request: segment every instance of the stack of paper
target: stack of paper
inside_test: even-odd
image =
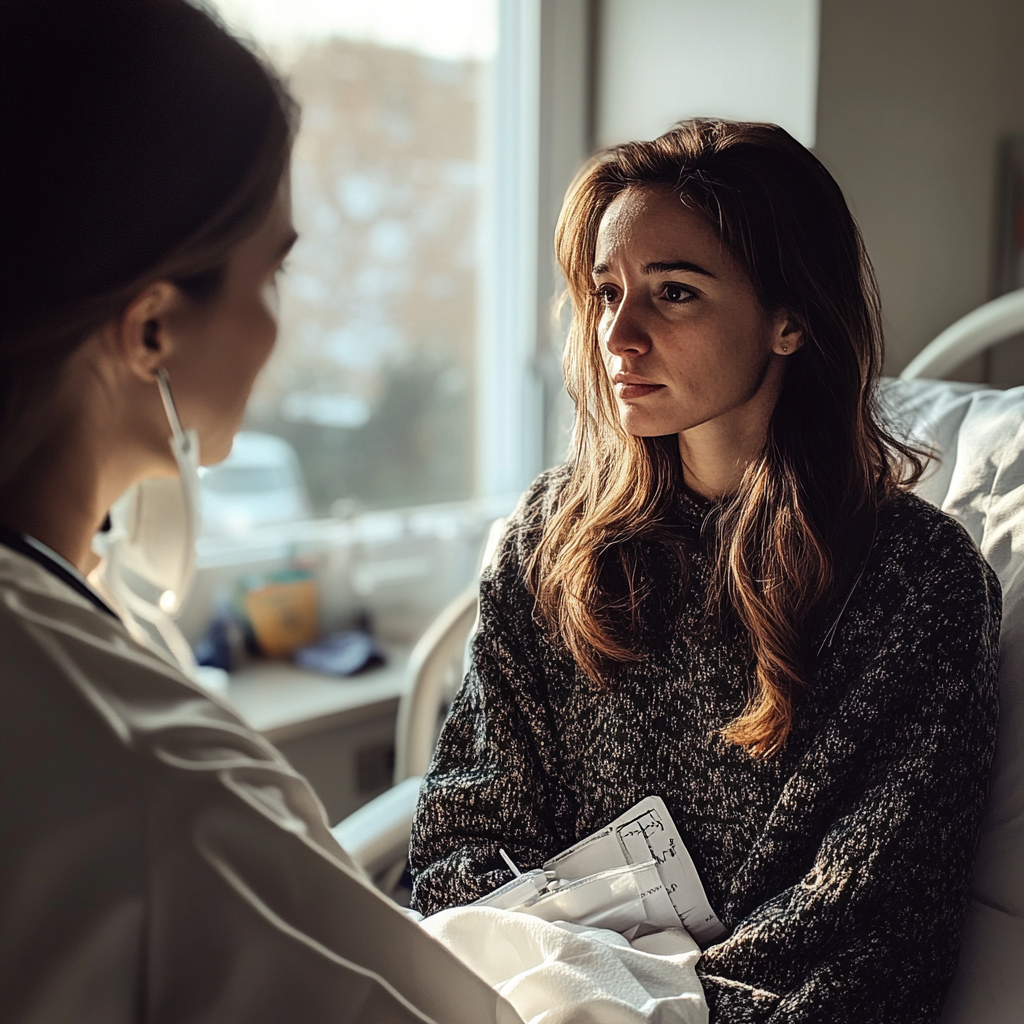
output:
[[[611,929],[631,938],[645,930],[683,927],[704,948],[722,938],[727,932],[710,905],[695,866],[662,799],[654,796],[644,799],[603,828],[546,862],[542,868],[523,874],[476,903],[515,910],[549,921],[562,921]]]

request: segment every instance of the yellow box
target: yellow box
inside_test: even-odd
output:
[[[245,611],[261,652],[268,657],[288,657],[298,648],[316,641],[319,632],[318,617],[318,596],[316,582],[310,578],[280,582],[273,582],[246,592],[243,599]]]

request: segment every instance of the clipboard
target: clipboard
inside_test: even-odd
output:
[[[678,919],[702,949],[728,934],[712,908],[691,857],[663,800],[655,795],[639,802],[602,829],[585,838],[545,863],[544,868],[551,878],[567,881],[577,880],[602,871],[653,860],[665,891]],[[650,922],[664,926],[660,920]]]

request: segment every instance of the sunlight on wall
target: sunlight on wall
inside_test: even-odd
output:
[[[819,0],[603,0],[601,7],[596,133],[599,146],[658,136],[681,118],[710,116],[779,123],[806,146],[814,146],[817,80]]]

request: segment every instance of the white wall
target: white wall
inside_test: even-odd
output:
[[[600,0],[597,78],[596,142],[602,146],[635,139],[651,139],[664,132],[676,121],[696,115],[778,123],[806,145],[814,146],[819,0]]]
[[[703,115],[776,121],[813,148],[838,179],[863,230],[880,283],[888,342],[887,372],[896,373],[942,329],[994,295],[998,140],[1008,132],[1024,133],[1024,0],[820,0],[809,0],[594,0],[598,13],[595,131],[597,145],[657,136],[679,118]],[[1023,341],[1003,347],[956,374],[963,379],[993,379],[996,383],[1020,383]]]
[[[840,182],[863,231],[880,282],[887,333],[887,372],[897,373],[928,341],[956,319],[993,296],[998,138],[1006,132],[1024,132],[1024,1],[1015,0],[822,0],[817,139],[816,152]],[[987,368],[980,362],[971,369],[978,380]]]

